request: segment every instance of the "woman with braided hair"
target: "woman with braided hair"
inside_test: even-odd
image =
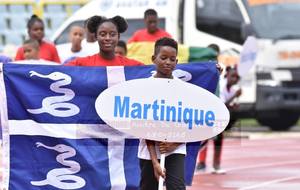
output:
[[[73,60],[65,65],[84,66],[125,66],[144,65],[136,60],[131,59],[121,56],[115,54],[115,48],[120,38],[120,34],[126,31],[128,26],[126,20],[120,16],[116,16],[111,18],[107,18],[99,16],[93,16],[88,20],[87,27],[90,32],[94,34],[98,42],[99,48],[99,53],[95,54],[91,56],[84,57]]]

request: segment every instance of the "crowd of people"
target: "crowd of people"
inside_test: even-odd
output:
[[[100,16],[95,16],[91,17],[85,21],[84,26],[76,25],[70,29],[69,38],[69,43],[56,47],[55,45],[44,40],[44,22],[34,14],[27,23],[28,38],[18,50],[14,60],[4,56],[0,56],[0,61],[4,63],[12,61],[20,63],[24,60],[30,60],[32,64],[36,62],[50,64],[63,64],[67,66],[136,66],[143,65],[143,63],[126,57],[127,51],[126,42],[120,40],[120,35],[127,30],[128,25],[125,19],[119,15],[111,18],[107,18]],[[151,189],[149,190],[157,189],[159,177],[164,177],[167,190],[178,189],[185,189],[184,172],[184,159],[186,152],[186,148],[184,143],[176,143],[156,142],[148,140],[141,140],[140,143],[138,157],[140,158],[141,176],[141,181],[140,186],[142,190]],[[128,43],[143,41],[150,41],[155,42],[154,52],[152,54],[152,60],[156,67],[156,74],[152,77],[157,78],[167,78],[179,80],[172,75],[172,71],[174,70],[177,63],[178,44],[171,36],[171,35],[162,29],[158,28],[158,16],[156,11],[152,9],[147,9],[144,14],[145,28],[137,31],[134,34],[128,41]],[[224,86],[220,87],[220,97],[230,110],[235,109],[237,105],[233,103],[235,98],[241,94],[241,89],[233,90],[233,86],[238,82],[239,77],[235,68],[227,68],[225,76],[226,81]],[[226,173],[221,171],[220,162],[223,139],[222,133],[213,139],[215,146],[215,153],[213,167],[215,173]],[[201,170],[205,169],[206,149],[202,149],[199,155],[200,159],[197,168]],[[165,170],[159,166],[160,153],[167,153],[166,159]],[[214,46],[208,46],[218,52],[219,50],[216,45]]]

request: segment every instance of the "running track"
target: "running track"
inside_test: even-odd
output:
[[[223,175],[214,175],[209,173],[209,167],[207,173],[202,173],[196,172],[194,178],[193,185],[186,190],[253,190],[300,190],[300,137],[286,138],[279,137],[281,138],[263,139],[256,139],[252,140],[246,139],[225,139],[222,162],[223,168],[227,170],[227,174]],[[212,144],[209,143],[207,163],[210,167],[212,152]]]
[[[187,188],[187,190],[253,190],[300,190],[300,137],[286,138],[278,138],[274,137],[270,139],[255,139],[251,140],[247,139],[226,139],[224,143],[224,148],[222,160],[223,169],[227,170],[226,175],[214,175],[209,172],[210,168],[205,172],[196,172],[194,178],[192,186]],[[208,155],[207,162],[208,167],[212,166],[211,165],[212,150],[213,144],[209,144],[207,155]]]

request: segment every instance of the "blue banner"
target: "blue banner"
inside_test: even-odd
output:
[[[138,189],[140,176],[139,161],[137,157],[138,145],[138,139],[132,139],[106,125],[97,114],[95,108],[95,101],[98,95],[120,77],[120,81],[141,78],[149,78],[155,71],[155,67],[151,65],[143,66],[120,67],[116,74],[107,67],[80,67],[4,64],[2,72],[1,96],[6,97],[1,106],[2,121],[4,136],[4,162],[9,163],[8,168],[4,173],[4,187],[11,190],[44,189]],[[176,77],[215,92],[219,75],[213,62],[180,64],[173,73]],[[200,143],[188,143],[186,161],[186,183],[191,185],[198,149]]]

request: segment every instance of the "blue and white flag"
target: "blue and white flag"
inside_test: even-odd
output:
[[[106,125],[97,114],[95,108],[95,100],[102,91],[111,86],[125,80],[150,77],[154,70],[154,66],[120,67],[77,67],[34,65],[0,64],[0,97],[1,119],[3,130],[3,187],[10,190],[67,189],[80,189],[84,190],[99,189],[103,190],[110,189],[138,189],[140,177],[139,161],[137,157],[138,140],[117,131]],[[177,77],[202,87],[212,92],[215,91],[219,75],[214,64],[210,63],[179,64],[174,72]],[[199,143],[192,143],[187,146],[186,169],[186,182],[191,185]]]

